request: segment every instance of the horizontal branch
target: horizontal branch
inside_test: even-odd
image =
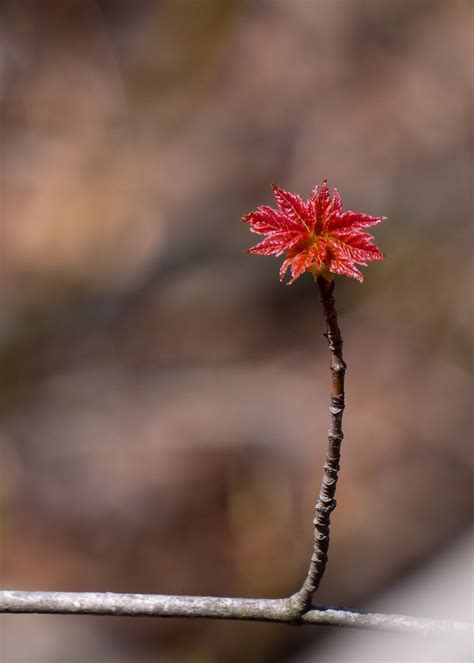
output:
[[[31,591],[16,591],[2,590],[0,594],[0,613],[77,614],[120,616],[143,616],[169,618],[201,618],[273,622],[290,624],[343,626],[374,630],[425,635],[456,633],[469,633],[472,627],[470,623],[425,619],[393,614],[364,613],[356,611],[315,606],[300,615],[297,602],[292,597],[284,599],[259,599],[139,594],[51,592]]]

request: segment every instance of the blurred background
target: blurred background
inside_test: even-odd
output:
[[[463,0],[2,0],[0,26],[0,585],[20,589],[279,596],[295,592],[305,575],[312,544],[312,518],[326,446],[329,370],[320,306],[310,274],[288,287],[278,283],[278,260],[244,254],[255,239],[239,218],[259,204],[272,204],[271,181],[305,196],[325,178],[342,193],[344,207],[390,218],[373,233],[387,260],[365,268],[365,284],[338,277],[336,294],[348,365],[343,468],[333,522],[330,562],[317,602],[363,608],[429,564],[465,534],[472,521],[472,462],[469,407],[472,263],[472,2]],[[6,663],[190,663],[288,661],[311,646],[311,659],[324,661],[329,629],[293,629],[271,625],[172,620],[6,616],[0,619],[0,659]],[[450,607],[427,599],[418,606],[420,616],[467,618],[462,600]],[[457,590],[470,592],[470,564],[464,577]]]

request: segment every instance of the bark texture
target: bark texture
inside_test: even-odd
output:
[[[72,592],[15,591],[0,590],[0,613],[77,614],[112,616],[143,616],[169,618],[202,618],[267,622],[308,625],[323,625],[342,626],[383,631],[424,635],[442,634],[469,634],[473,626],[468,623],[416,618],[402,615],[369,613],[318,606],[313,606],[303,614],[299,614],[299,608],[292,597],[284,599],[260,599],[190,596]]]
[[[338,323],[333,293],[334,289],[334,280],[330,284],[324,277],[318,277],[317,282],[319,289],[326,327],[325,335],[331,355],[330,366],[331,377],[330,400],[330,425],[328,433],[328,449],[323,470],[323,477],[318,499],[315,506],[313,551],[307,576],[300,591],[295,596],[301,603],[303,609],[308,609],[311,604],[312,598],[319,587],[327,565],[330,536],[330,522],[331,514],[336,506],[335,494],[340,466],[341,445],[343,440],[342,421],[345,404],[344,382],[346,369],[346,365],[343,358],[343,342]]]

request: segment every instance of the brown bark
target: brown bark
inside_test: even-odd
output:
[[[340,454],[343,437],[342,421],[345,404],[344,383],[346,367],[343,357],[342,349],[343,343],[338,323],[333,294],[334,288],[334,280],[330,284],[324,277],[318,277],[317,281],[326,325],[326,330],[325,334],[331,354],[330,366],[331,376],[330,403],[330,425],[328,433],[328,448],[320,492],[315,507],[313,551],[307,576],[300,591],[295,595],[304,610],[309,608],[314,594],[318,589],[327,565],[330,536],[330,516],[336,505],[335,495],[340,465]]]

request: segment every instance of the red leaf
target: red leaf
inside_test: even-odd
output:
[[[311,197],[315,213],[315,229],[317,233],[320,233],[324,228],[328,211],[331,203],[330,193],[326,181],[325,181],[320,185],[314,188]]]
[[[310,251],[306,250],[298,253],[291,259],[291,267],[292,277],[288,284],[289,285],[293,283],[299,276],[309,269],[313,261],[313,257]]]
[[[277,256],[281,255],[284,251],[292,247],[300,241],[300,234],[293,231],[287,232],[283,231],[269,234],[270,235],[261,242],[248,250],[248,253],[267,255],[274,254]]]
[[[248,250],[249,253],[280,256],[286,251],[287,255],[280,269],[280,279],[283,279],[288,269],[291,268],[290,285],[304,272],[311,271],[315,276],[322,275],[328,278],[331,274],[343,274],[362,282],[363,276],[355,264],[366,266],[368,261],[384,259],[383,254],[373,242],[373,237],[362,230],[384,221],[386,217],[374,217],[361,213],[349,211],[344,212],[339,194],[336,189],[331,197],[326,181],[315,188],[306,202],[298,195],[291,193],[273,185],[273,189],[278,205],[279,210],[263,205],[242,218],[248,223],[252,232],[267,236],[260,243]]]
[[[327,229],[331,231],[340,228],[344,228],[361,229],[373,226],[386,219],[386,217],[373,217],[365,214],[349,211],[341,213],[337,213],[331,216],[328,222]]]
[[[344,275],[354,278],[362,282],[363,280],[363,275],[354,265],[351,259],[340,254],[335,255],[330,250],[327,258],[329,271],[337,274]]]
[[[300,224],[296,223],[280,212],[268,206],[262,205],[254,211],[243,217],[243,220],[249,223],[252,232],[260,234],[264,234],[275,231],[286,230],[302,230]]]
[[[306,205],[299,195],[288,192],[274,185],[272,186],[273,190],[279,206],[280,211],[290,219],[294,221],[303,231],[309,231],[312,226],[312,220],[308,213]]]
[[[341,213],[343,210],[342,203],[338,190],[335,188],[333,192],[333,197],[331,207],[331,212],[334,213]]]

